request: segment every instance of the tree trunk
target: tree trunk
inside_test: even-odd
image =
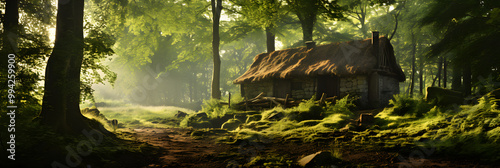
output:
[[[293,2],[289,0],[287,0],[287,3],[291,5],[292,9],[299,19],[301,24],[303,35],[303,42],[312,41],[313,41],[313,30],[318,10],[318,5],[317,7],[318,0],[309,0],[295,1]]]
[[[455,64],[452,63],[452,90],[459,91],[461,91],[462,73],[461,69],[459,65]]]
[[[269,53],[275,51],[275,40],[274,27],[273,29],[270,25],[269,27],[266,27],[266,36],[267,52]]]
[[[220,16],[222,8],[222,0],[211,0],[212,11],[213,17],[213,39],[212,43],[213,57],[213,66],[214,64],[213,73],[212,84],[211,88],[212,90],[212,94],[211,94],[213,99],[219,99],[221,98],[220,85],[220,68],[221,64],[219,52],[219,42],[220,44],[219,28]]]
[[[45,77],[45,89],[40,117],[43,124],[51,126],[63,132],[81,132],[83,129],[90,128],[81,113],[79,108],[80,96],[80,74],[83,57],[83,24],[84,0],[74,0],[63,2],[59,1],[58,6],[55,45],[52,53],[48,60]]]
[[[446,88],[447,86],[447,61],[445,57],[443,57],[443,87]]]
[[[423,95],[425,86],[424,85],[424,81],[423,76],[424,70],[423,66],[424,68],[423,60],[418,61],[420,62],[419,65],[420,66],[419,69],[419,92],[422,96]]]
[[[389,37],[388,39],[391,40],[392,40],[392,39],[396,33],[398,26],[398,17],[401,11],[400,9],[397,14],[394,15],[395,23],[395,25],[392,33]]]
[[[437,78],[438,80],[438,87],[441,87],[441,83],[442,75],[441,76],[442,71],[443,59],[441,56],[440,58],[437,59],[439,59],[438,66]]]
[[[7,71],[8,54],[17,54],[18,44],[18,40],[19,22],[18,24],[19,16],[19,0],[5,0],[5,13],[3,17],[3,28],[4,30],[2,36],[2,47],[1,54],[3,59],[0,63],[0,70],[2,70],[1,76],[2,85],[1,87],[3,88],[7,86],[7,73],[2,73]]]
[[[471,95],[471,64],[470,62],[466,62],[463,68],[463,79],[464,95],[467,96]]]
[[[410,92],[410,96],[413,96],[415,76],[416,67],[415,69],[416,61],[416,42],[413,32],[412,35],[412,70],[411,79]]]
[[[3,20],[3,26],[4,30],[3,35],[3,43],[2,50],[8,54],[12,54],[16,52],[17,52],[18,44],[18,38],[19,22],[18,24],[19,16],[19,1],[17,0],[6,0],[5,3],[5,12]],[[7,58],[7,55],[4,56]],[[7,59],[4,61],[7,62]]]
[[[314,23],[313,21],[308,19],[303,19],[305,20],[301,20],[301,24],[303,35],[303,42],[312,41],[313,41],[313,31]]]

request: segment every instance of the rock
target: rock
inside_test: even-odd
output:
[[[114,131],[118,128],[118,121],[116,119],[112,119],[111,121],[110,119],[110,123]]]
[[[363,113],[361,114],[360,115],[359,122],[359,126],[362,126],[372,124],[374,120],[374,116],[370,113]]]
[[[273,114],[269,115],[268,120],[272,121],[276,121],[280,120],[286,116],[281,112],[273,112]]]
[[[91,108],[86,108],[81,111],[83,113],[85,113],[93,116],[98,117],[100,116],[100,112],[97,108],[93,107]]]
[[[348,132],[351,128],[349,125],[348,123],[346,126],[338,130],[341,132]]]
[[[180,111],[177,111],[177,114],[175,114],[176,119],[177,118],[183,118],[187,116],[188,114],[184,112]]]
[[[200,112],[202,113],[198,113],[194,115],[196,118],[204,120],[204,119],[208,119],[208,115],[204,112]]]
[[[319,167],[323,166],[328,167],[336,167],[340,165],[341,165],[342,161],[341,159],[336,158],[332,156],[331,152],[327,152],[321,151],[310,155],[308,155],[302,158],[298,161],[298,164],[303,167]]]
[[[299,125],[308,126],[314,126],[322,122],[322,120],[306,120],[302,121],[298,123]]]
[[[230,131],[233,130],[237,129],[242,123],[242,122],[236,119],[231,119],[227,121],[223,124],[222,123],[221,129],[226,129]]]
[[[436,101],[437,104],[443,106],[455,104],[463,104],[464,102],[464,98],[461,92],[451,90],[437,87],[428,87],[427,90],[427,94],[425,99],[428,101]]]

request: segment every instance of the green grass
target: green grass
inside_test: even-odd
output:
[[[500,161],[500,156],[496,155],[500,152],[499,144],[500,146],[500,111],[494,99],[493,100],[487,95],[480,99],[478,104],[472,105],[463,105],[458,108],[448,107],[439,107],[435,106],[429,110],[421,113],[421,115],[405,115],[401,116],[399,112],[394,112],[405,108],[402,108],[396,106],[387,108],[376,116],[376,122],[380,127],[380,131],[376,137],[387,137],[393,141],[418,141],[422,139],[431,140],[424,147],[436,149],[437,154],[465,157],[479,158],[486,161]],[[406,107],[407,110],[415,109],[421,104],[426,102],[417,102],[424,100],[419,100]],[[389,136],[391,135],[398,135],[399,137]]]
[[[189,114],[194,113],[192,110],[177,107],[169,106],[134,106],[132,107],[103,107],[99,108],[100,112],[105,115],[109,119],[117,119],[119,123],[123,124],[122,127],[132,128],[139,127],[147,127],[162,128],[177,127],[180,120],[174,117],[177,111],[181,111],[185,112]]]

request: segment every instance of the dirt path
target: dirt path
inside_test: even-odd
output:
[[[231,145],[214,142],[217,136],[208,136],[202,139],[193,139],[190,135],[193,129],[177,128],[143,128],[130,130],[138,140],[165,149],[165,152],[160,157],[160,163],[150,164],[148,168],[181,167],[226,167],[231,162],[245,163],[249,161],[248,159],[258,155],[265,155],[271,153],[275,153],[282,156],[287,156],[288,159],[297,160],[306,155],[314,153],[321,150],[332,149],[332,142],[327,141],[312,143],[289,142],[283,143],[278,138],[269,143],[263,144],[250,145],[251,143],[245,142]],[[341,146],[342,156],[343,160],[348,161],[350,165],[365,166],[402,167],[492,167],[484,165],[477,161],[473,162],[460,159],[448,158],[432,158],[413,156],[415,158],[410,158],[411,154],[404,154],[397,151],[391,151],[372,149],[365,149],[364,146],[344,144],[348,146]],[[242,152],[242,148],[252,147],[252,152]],[[261,146],[256,148],[254,146]]]
[[[151,167],[209,167],[215,165],[219,165],[223,163],[223,161],[217,161],[213,159],[217,152],[224,151],[226,145],[220,144],[216,144],[213,139],[204,139],[196,140],[191,138],[190,134],[193,129],[171,128],[143,128],[139,129],[132,129],[136,136],[137,140],[149,143],[149,144],[160,147],[167,150],[162,155],[160,159],[161,163],[148,165]],[[210,162],[210,165],[205,163]]]

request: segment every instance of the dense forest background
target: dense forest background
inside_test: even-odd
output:
[[[303,46],[305,41],[312,40],[320,44],[370,38],[370,31],[379,31],[390,39],[395,51],[395,55],[407,78],[401,85],[401,92],[416,96],[425,94],[425,88],[429,86],[439,86],[461,91],[468,95],[490,91],[499,81],[499,51],[494,48],[498,46],[500,15],[499,2],[491,0],[444,1],[416,0],[327,1],[277,0],[258,0],[250,2],[238,0],[219,1],[193,0],[181,0],[169,1],[86,0],[84,11],[84,56],[81,74],[81,101],[95,101],[114,100],[143,105],[173,105],[198,108],[202,101],[211,98],[215,57],[212,42],[215,17],[220,17],[219,31],[220,47],[220,90],[223,98],[229,93],[238,96],[240,86],[232,84],[233,80],[244,73],[257,54],[274,50]],[[26,1],[22,0],[5,0],[0,7],[4,13],[2,19],[2,54],[16,52],[19,61],[17,93],[20,97],[20,103],[41,104],[44,74],[47,59],[53,48],[55,27],[56,2],[47,0]],[[222,7],[219,16],[215,15],[214,8]],[[6,63],[2,61],[2,72],[6,71]],[[14,41],[16,48],[8,47]]]

